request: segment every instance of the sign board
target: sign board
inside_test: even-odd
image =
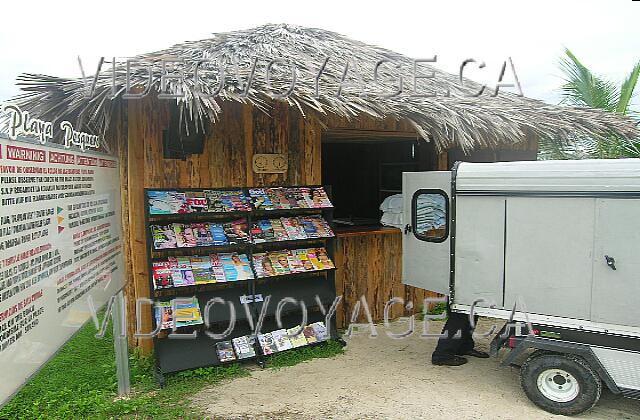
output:
[[[0,385],[0,405],[7,401],[91,316],[90,307],[99,308],[123,287],[125,278],[122,251],[120,205],[119,162],[108,155],[86,152],[87,148],[77,146],[74,141],[57,147],[41,141],[25,142],[0,138],[0,367],[2,374]]]
[[[253,171],[256,173],[286,173],[288,166],[287,154],[253,154]]]

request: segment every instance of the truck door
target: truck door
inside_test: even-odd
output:
[[[640,326],[640,309],[639,305],[640,289],[640,199],[598,199],[596,206],[596,219],[593,266],[594,279],[592,293],[591,321],[630,326]]]
[[[431,172],[408,172],[403,174],[404,221],[405,227],[403,233],[403,283],[423,289],[443,294],[449,294],[450,260],[450,241],[449,236],[451,177],[451,171],[433,171]]]

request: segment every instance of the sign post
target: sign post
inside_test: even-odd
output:
[[[119,291],[116,295],[112,312],[114,345],[115,349],[116,364],[118,383],[118,395],[123,396],[128,395],[131,390],[130,384],[128,347],[126,331],[126,309],[123,292]]]

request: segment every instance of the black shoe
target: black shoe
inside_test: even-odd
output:
[[[441,366],[459,366],[464,364],[468,362],[469,361],[465,358],[460,356],[451,356],[453,357],[441,360],[432,360],[432,364],[434,365]]]
[[[470,356],[480,358],[488,358],[491,356],[487,353],[473,349],[463,354],[466,356]]]

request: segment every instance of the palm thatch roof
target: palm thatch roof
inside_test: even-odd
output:
[[[185,80],[168,80],[165,92],[182,94],[180,99],[172,99],[181,111],[184,123],[201,128],[216,121],[222,111],[221,102],[229,100],[252,104],[267,111],[274,100],[282,100],[304,113],[309,109],[351,118],[364,114],[377,118],[389,117],[409,121],[423,138],[434,141],[439,149],[458,145],[465,150],[519,142],[530,135],[567,141],[582,136],[605,138],[613,135],[625,138],[637,138],[640,133],[634,121],[618,115],[588,108],[562,107],[501,91],[494,97],[487,88],[481,96],[472,97],[482,86],[469,80],[460,81],[459,77],[422,63],[418,66],[420,74],[433,74],[433,78],[418,79],[416,90],[423,93],[435,93],[437,97],[419,97],[413,94],[414,59],[392,51],[360,42],[330,31],[283,24],[267,24],[253,29],[215,34],[212,38],[178,44],[168,49],[138,56],[141,61],[130,65],[130,87],[160,89],[162,60],[183,60],[180,64],[169,65],[172,75],[181,70]],[[72,79],[33,74],[19,75],[18,83],[23,91],[13,102],[39,116],[54,121],[66,119],[94,134],[104,134],[108,127],[112,111],[125,92],[127,67],[124,62],[100,72],[93,96],[87,97],[87,87],[93,83],[93,77]],[[276,97],[290,89],[293,71],[287,63],[278,62],[271,68],[273,76],[269,86],[265,76],[267,65],[273,58],[295,64],[296,83],[287,98]],[[401,74],[405,92],[385,98],[373,91],[394,92]],[[214,64],[200,64],[198,68],[199,82],[194,81],[194,71],[199,60],[211,60]],[[378,79],[374,81],[374,68],[379,60],[389,60],[378,68]],[[247,95],[243,93],[252,72],[254,77]],[[148,68],[150,61],[156,67],[150,80]],[[222,76],[225,86],[217,92]],[[322,76],[315,79],[322,67]]]

